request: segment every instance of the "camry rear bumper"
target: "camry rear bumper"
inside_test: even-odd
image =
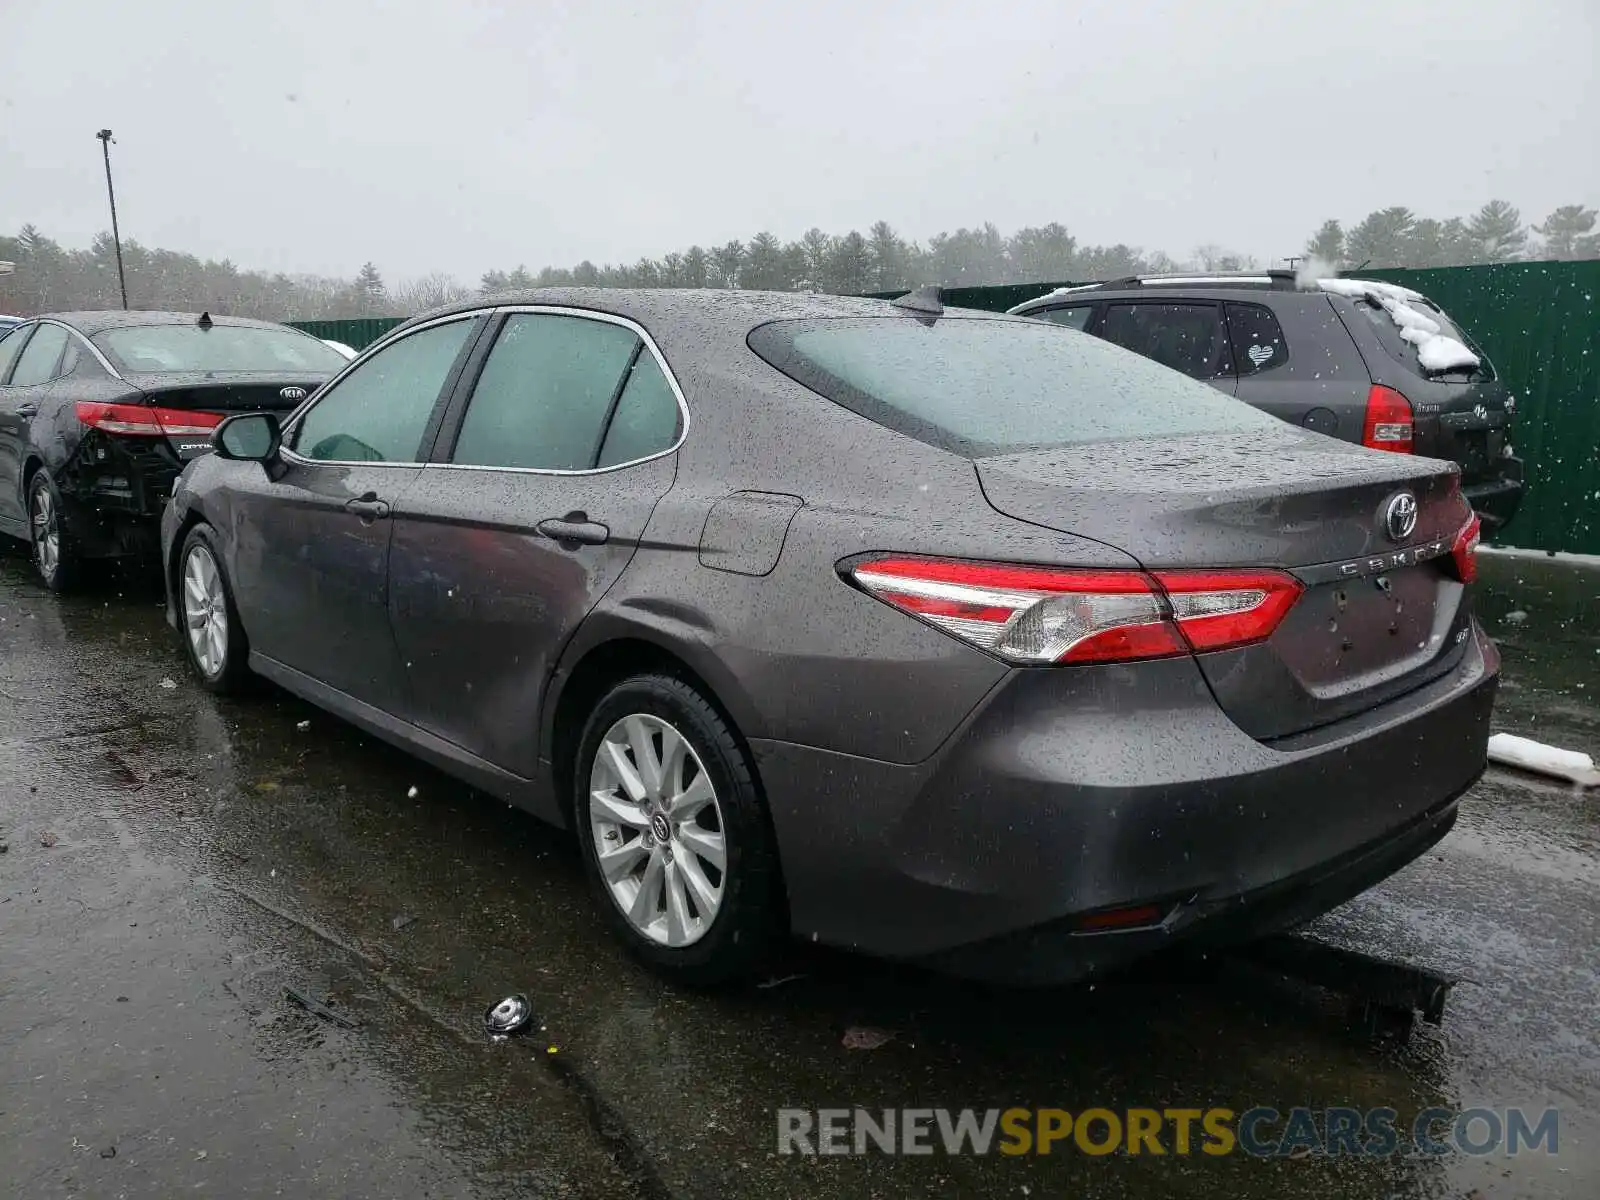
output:
[[[891,957],[920,960],[953,972],[1029,982],[1064,982],[1113,967],[1188,939],[1249,937],[1311,918],[1391,874],[1441,838],[1454,820],[1456,799],[1482,772],[1498,666],[1493,644],[1475,626],[1473,641],[1453,672],[1375,710],[1293,737],[1265,744],[1246,735],[1220,711],[1193,660],[1177,659],[1090,669],[1035,669],[1012,672],[929,761],[907,767],[774,742],[754,744],[777,831],[796,935]],[[1104,932],[1104,919],[1133,908],[1150,910],[1136,927]]]

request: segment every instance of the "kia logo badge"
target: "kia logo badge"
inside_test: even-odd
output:
[[[280,397],[284,400],[294,402],[302,401],[307,397],[308,393],[306,389],[296,386],[289,386],[281,389],[279,393]]]
[[[1418,506],[1415,496],[1409,492],[1402,492],[1393,497],[1386,506],[1384,519],[1386,534],[1393,542],[1403,542],[1412,535],[1416,527],[1418,518]]]

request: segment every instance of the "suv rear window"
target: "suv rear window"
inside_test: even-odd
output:
[[[1418,298],[1406,300],[1408,304],[1439,324],[1441,333],[1465,345],[1478,356],[1480,363],[1475,370],[1466,370],[1430,376],[1420,365],[1417,346],[1401,337],[1399,328],[1386,310],[1369,299],[1357,299],[1354,304],[1373,327],[1384,350],[1393,358],[1415,374],[1441,379],[1451,375],[1467,375],[1478,380],[1493,380],[1495,376],[1487,355],[1439,309],[1432,302]]]
[[[1248,431],[1276,427],[1276,420],[1212,388],[1099,339],[1081,336],[1037,321],[944,317],[930,324],[903,317],[772,322],[750,333],[749,346],[772,366],[838,404],[891,429],[971,458],[1111,439]]]
[[[92,340],[126,373],[182,371],[317,372],[331,375],[343,368],[347,359],[317,339],[293,330],[219,325],[203,328],[197,325],[163,324],[117,328],[97,334]]]

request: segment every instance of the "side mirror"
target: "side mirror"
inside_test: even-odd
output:
[[[281,431],[276,416],[270,413],[244,413],[227,418],[213,431],[212,442],[215,453],[223,459],[268,463],[276,459],[281,443]]]

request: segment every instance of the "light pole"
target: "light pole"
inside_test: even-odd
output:
[[[127,311],[128,304],[124,269],[109,156],[109,146],[113,139],[111,129],[101,129],[96,136],[102,141],[107,185],[113,229],[113,233],[119,280],[122,308]]]

